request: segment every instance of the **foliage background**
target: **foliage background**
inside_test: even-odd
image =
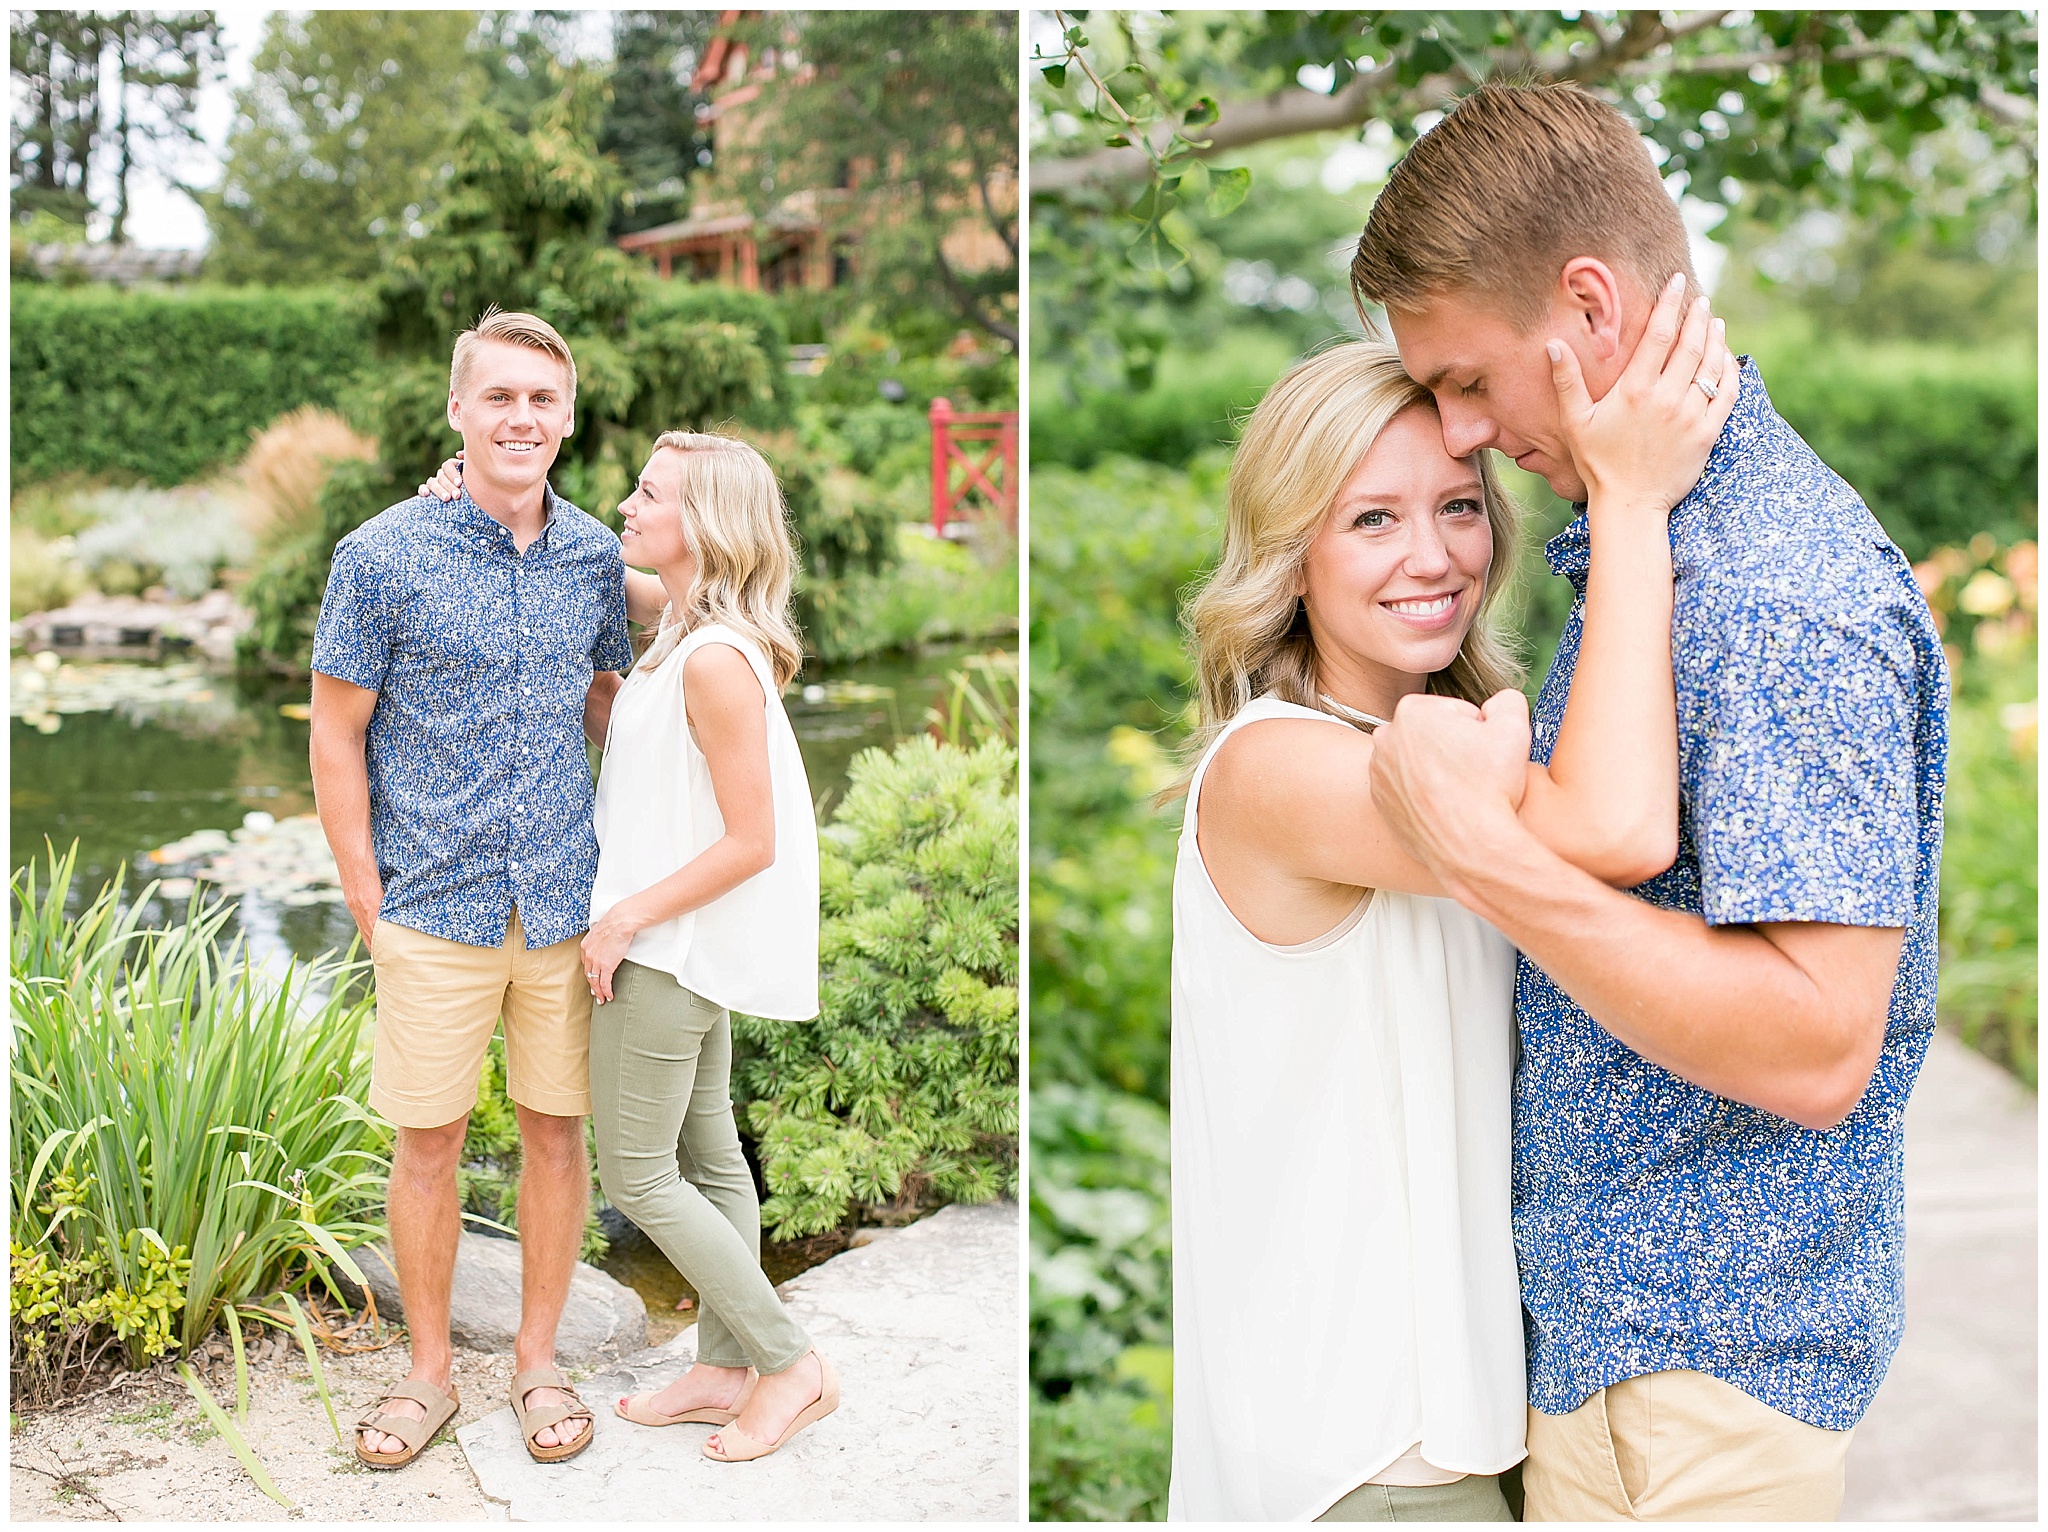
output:
[[[1190,693],[1177,607],[1217,550],[1233,422],[1297,356],[1356,325],[1346,282],[1350,251],[1386,171],[1444,100],[1477,77],[1537,56],[1609,60],[1598,88],[1639,120],[1721,270],[1713,294],[1739,348],[1756,356],[1775,405],[1858,490],[1917,566],[1948,643],[1956,682],[1944,866],[1942,1022],[2032,1083],[2035,1076],[2035,321],[2031,115],[2001,121],[1967,95],[2033,97],[2030,18],[1872,15],[1868,37],[1847,13],[1739,13],[1714,34],[1665,37],[1614,63],[1653,13],[1093,13],[1034,19],[1044,78],[1034,87],[1031,629],[1032,1515],[1048,1519],[1147,1519],[1164,1516],[1171,1368],[1166,1048],[1172,863],[1178,816],[1146,801],[1174,772]],[[1570,592],[1541,565],[1540,545],[1569,515],[1543,484],[1508,470],[1534,531],[1516,594],[1532,689],[1546,671]],[[1199,141],[1228,138],[1234,105],[1256,97],[1277,115],[1329,113],[1348,93],[1378,92],[1344,131],[1291,132],[1201,156]],[[1784,59],[1733,81],[1687,70],[1715,49]],[[1812,49],[1867,45],[1883,62],[1828,64]]]
[[[662,429],[727,429],[754,440],[777,469],[800,543],[799,615],[812,656],[831,661],[1016,631],[1016,542],[991,515],[964,541],[930,539],[930,402],[942,393],[962,409],[1016,408],[1016,86],[1015,14],[621,12],[271,12],[203,207],[211,239],[198,281],[91,282],[161,236],[127,218],[135,174],[173,175],[201,135],[197,95],[223,62],[216,13],[13,11],[11,614],[48,611],[83,595],[233,598],[255,618],[240,652],[246,669],[301,674],[335,542],[413,489],[458,442],[444,422],[450,341],[488,304],[541,313],[571,341],[579,367],[577,425],[552,475],[559,492],[607,521]],[[74,1394],[116,1358],[136,1364],[204,1340],[226,1305],[309,1284],[336,1248],[380,1235],[383,1134],[363,1114],[365,1003],[354,968],[302,963],[276,981],[224,937],[233,917],[214,907],[99,948],[116,913],[130,927],[168,904],[25,883],[16,886],[13,1302],[17,1401]],[[743,1018],[736,1093],[770,1190],[771,1234],[800,1235],[1018,1192],[1017,705],[1013,657],[998,651],[953,677],[944,717],[889,717],[904,746],[859,758],[826,826],[826,1014],[803,1026]],[[759,187],[763,213],[850,154],[872,173],[840,207],[856,243],[832,291],[766,293],[660,277],[615,238],[677,218],[754,169],[741,154],[721,166],[693,74],[718,30],[810,60],[750,83],[775,171]],[[469,1136],[461,1193],[472,1214],[514,1223],[518,1143],[494,1056]],[[220,755],[180,739],[114,771],[74,750],[88,775],[138,774],[137,799],[224,796],[157,792],[167,757],[196,788],[221,787]],[[946,255],[961,218],[980,218],[1005,256],[973,270]],[[284,1021],[309,980],[340,996],[305,1029]],[[257,726],[277,726],[276,690],[245,675],[236,697],[265,696]],[[890,689],[807,672],[803,680],[872,693]],[[792,340],[824,351],[792,373]]]

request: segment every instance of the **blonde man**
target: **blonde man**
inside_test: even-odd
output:
[[[378,1007],[370,1104],[398,1127],[388,1199],[391,1238],[412,1349],[410,1374],[358,1423],[355,1454],[369,1467],[409,1464],[460,1406],[450,1382],[449,1301],[460,1228],[456,1173],[485,1050],[501,1015],[523,1161],[519,1203],[523,1298],[511,1398],[531,1455],[545,1462],[574,1456],[590,1444],[593,1418],[553,1366],[554,1338],[586,1221],[589,1177],[584,1152],[591,994],[579,955],[597,859],[585,738],[600,742],[629,653],[619,540],[602,524],[552,493],[546,475],[574,424],[575,368],[567,343],[541,318],[489,311],[455,343],[447,412],[469,464],[464,491],[451,505],[425,495],[388,508],[338,544],[313,646],[312,765],[317,802],[348,906],[375,959]]]
[[[1529,1348],[1528,1520],[1832,1519],[1839,1511],[1848,1438],[1879,1384],[1902,1331],[1902,1118],[1933,1024],[1947,682],[1942,650],[1907,563],[1857,497],[1774,412],[1753,362],[1743,360],[1738,403],[1695,488],[1671,512],[1681,835],[1676,863],[1628,894],[1575,869],[1532,837],[1515,816],[1529,757],[1548,762],[1578,657],[1590,543],[1584,511],[1545,551],[1580,592],[1531,720],[1524,711],[1421,696],[1404,700],[1373,761],[1373,795],[1397,833],[1454,895],[1519,946],[1514,1214]],[[1636,133],[1618,113],[1572,86],[1482,87],[1416,143],[1376,203],[1352,268],[1356,295],[1384,306],[1406,369],[1436,396],[1447,452],[1499,449],[1577,503],[1589,496],[1561,419],[1597,417],[1668,281],[1691,276],[1683,225]],[[1561,403],[1554,365],[1579,381]]]

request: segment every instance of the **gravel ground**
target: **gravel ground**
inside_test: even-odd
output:
[[[150,1373],[108,1393],[58,1410],[28,1413],[12,1431],[10,1446],[10,1517],[15,1521],[124,1520],[202,1522],[283,1520],[287,1513],[257,1488],[176,1375]],[[511,1355],[489,1356],[457,1349],[454,1382],[463,1406],[455,1420],[413,1464],[400,1471],[370,1471],[338,1447],[302,1354],[294,1346],[250,1364],[250,1413],[242,1432],[271,1478],[307,1520],[322,1522],[392,1522],[505,1519],[505,1510],[482,1495],[452,1431],[504,1407],[512,1373]],[[402,1345],[354,1356],[321,1355],[328,1386],[344,1432],[407,1369],[407,1353]],[[231,1414],[234,1392],[232,1366],[215,1362],[209,1390]]]

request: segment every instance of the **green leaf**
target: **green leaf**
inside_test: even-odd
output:
[[[1232,212],[1243,203],[1250,189],[1252,171],[1244,167],[1221,169],[1210,167],[1211,189],[1205,206],[1211,216],[1223,216]]]
[[[1054,90],[1063,90],[1066,83],[1067,67],[1063,62],[1045,66],[1042,70],[1042,76]]]
[[[248,1411],[248,1381],[245,1349],[238,1314],[233,1305],[228,1305],[223,1312],[230,1335],[234,1355],[236,1390],[236,1420],[245,1423]]]
[[[1179,205],[1177,187],[1180,176],[1175,174],[1170,176],[1163,176],[1149,183],[1130,211],[1130,216],[1152,227]]]
[[[259,1489],[286,1510],[297,1510],[296,1505],[279,1490],[244,1439],[231,1418],[214,1402],[189,1365],[181,1362],[178,1370],[196,1401]]]
[[[1219,107],[1214,97],[1206,94],[1197,99],[1183,115],[1183,125],[1191,127],[1214,122],[1219,115]]]
[[[346,1274],[360,1287],[367,1288],[367,1281],[359,1267],[328,1231],[316,1223],[302,1219],[295,1221]]]
[[[1086,37],[1081,27],[1077,25],[1068,28],[1064,34],[1064,40],[1069,47],[1075,49],[1085,48],[1089,45]]]
[[[317,1392],[334,1431],[337,1447],[342,1449],[346,1445],[334,1411],[315,1342],[304,1314],[293,1295],[287,1292],[281,1295],[286,1306],[292,1317],[296,1336],[307,1359]]]

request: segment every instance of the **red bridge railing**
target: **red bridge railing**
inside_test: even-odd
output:
[[[944,536],[949,522],[975,512],[999,511],[1013,534],[1017,525],[1018,419],[1016,412],[956,412],[944,397],[933,399],[929,411],[932,433],[932,523],[935,534]]]

